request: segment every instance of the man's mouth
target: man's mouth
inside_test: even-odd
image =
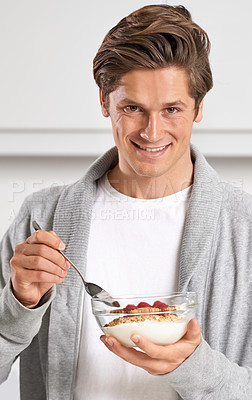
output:
[[[140,145],[136,143],[134,143],[136,146],[142,150],[144,150],[150,152],[156,152],[164,150],[165,148],[169,146],[169,144],[159,147],[155,148],[145,147]]]

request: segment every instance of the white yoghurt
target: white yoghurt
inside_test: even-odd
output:
[[[176,342],[186,333],[188,320],[186,319],[175,321],[154,321],[148,320],[141,322],[135,322],[119,324],[111,327],[107,326],[102,328],[103,331],[106,336],[112,336],[116,338],[120,343],[128,347],[134,347],[136,346],[130,338],[132,334],[139,334],[153,343],[160,345],[165,345],[172,344]]]

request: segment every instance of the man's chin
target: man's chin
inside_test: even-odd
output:
[[[164,171],[163,168],[161,171],[159,167],[153,166],[143,167],[136,166],[134,169],[136,175],[136,179],[139,178],[153,179],[157,179],[167,174],[167,170]]]

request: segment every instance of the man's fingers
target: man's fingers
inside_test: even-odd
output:
[[[19,274],[21,275],[22,283],[23,287],[25,285],[29,285],[32,283],[61,283],[64,281],[66,274],[63,275],[59,274],[51,273],[47,271],[41,270],[27,270],[19,268],[17,268],[14,273],[16,278],[19,278]],[[61,268],[60,271],[64,272]]]
[[[64,257],[61,253],[50,247],[42,244],[31,244],[23,243],[17,250],[16,255],[22,254],[26,256],[37,256],[50,261],[59,266],[60,268],[65,269],[69,269],[70,265],[70,264]],[[27,268],[31,268],[28,264]],[[28,261],[28,259],[25,260]]]
[[[166,351],[166,347],[164,346],[156,345],[143,337],[138,335],[133,335],[132,334],[131,339],[136,345],[138,347],[143,351],[150,357],[154,359],[161,359],[168,358],[169,354],[169,351]]]
[[[12,273],[12,281],[17,285],[25,281],[30,282],[56,282],[52,280],[51,275],[57,276],[56,283],[60,277],[60,283],[66,277],[67,271],[70,267],[70,263],[66,261],[63,255],[57,250],[65,247],[61,240],[53,231],[49,232],[40,230],[33,233],[25,242],[20,244],[15,247],[14,255],[10,261]],[[34,276],[36,276],[36,280],[32,281]]]
[[[102,335],[100,339],[107,347],[110,350],[121,358],[135,365],[143,367],[143,366],[149,357],[144,353],[137,350],[133,348],[126,347],[120,344],[120,342],[115,339],[116,338],[110,336],[106,337],[107,336]]]
[[[29,277],[28,281],[32,282],[32,275],[29,275],[33,271],[37,271],[39,277],[39,271],[43,276],[42,272],[48,273],[52,275],[56,275],[61,278],[65,278],[67,274],[67,270],[62,268],[56,264],[51,261],[38,256],[30,256],[24,257],[16,257],[12,259],[11,263],[13,274],[16,269],[15,277],[16,279],[25,280],[27,279],[24,276],[25,270]],[[38,282],[40,281],[35,281]]]
[[[53,231],[49,231],[49,233],[54,234],[52,235],[57,236],[57,234]]]
[[[42,230],[38,230],[28,237],[25,242],[18,245],[15,248],[14,254],[10,261],[11,271],[11,277],[13,292],[16,297],[21,303],[27,307],[32,307],[37,304],[43,295],[51,288],[54,283],[63,283],[70,265],[64,257],[58,250],[62,250],[66,247],[59,237],[52,231],[48,232]]]
[[[55,249],[62,250],[64,250],[65,246],[65,245],[60,239],[57,235],[53,234],[52,232],[48,232],[43,230],[39,230],[39,231],[34,232],[31,236],[26,239],[26,243],[31,244],[36,244],[34,243],[41,244],[39,243],[44,244]]]
[[[108,337],[103,335],[100,339],[101,339],[108,349],[121,358],[126,361],[136,366],[141,368],[154,375],[157,375],[167,373],[167,361],[160,359],[156,359],[149,357],[146,353],[137,350],[133,348],[129,348],[122,345],[114,338],[110,336]]]

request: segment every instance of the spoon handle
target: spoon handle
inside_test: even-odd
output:
[[[58,250],[58,252],[62,254],[65,259],[69,262],[79,275],[83,282],[86,287],[87,284],[82,274],[72,261],[62,252],[64,251]]]

